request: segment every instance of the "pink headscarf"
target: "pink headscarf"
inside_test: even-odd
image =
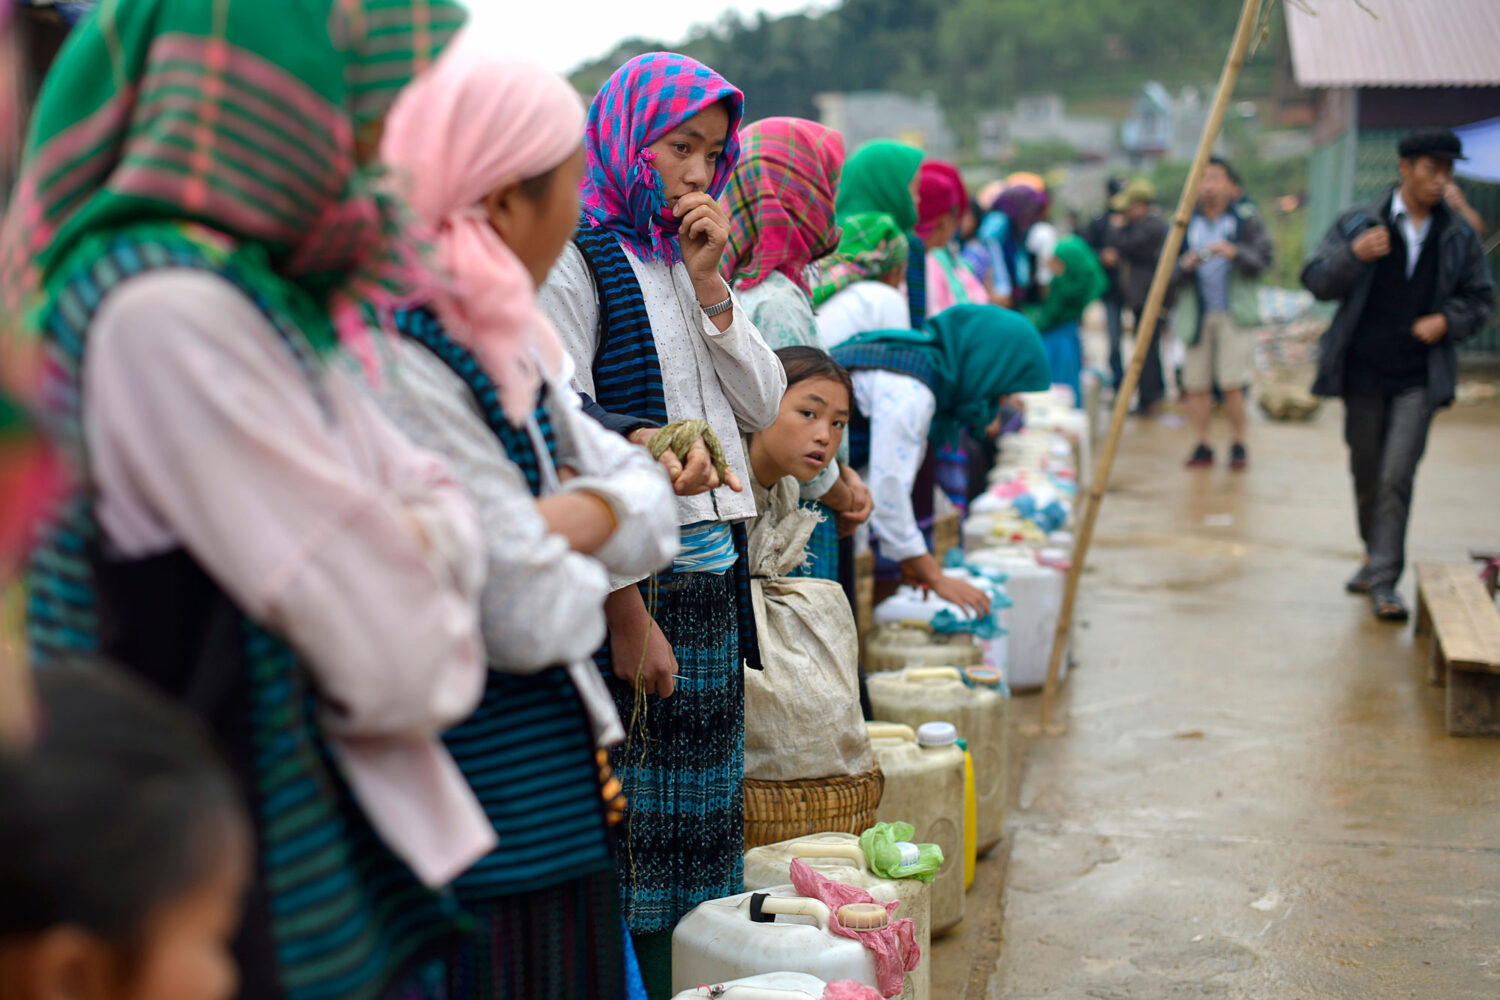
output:
[[[501,407],[509,420],[519,425],[532,412],[543,374],[559,378],[564,369],[564,353],[556,332],[539,307],[531,274],[490,225],[481,202],[487,194],[503,184],[541,176],[562,164],[582,143],[584,104],[569,84],[556,74],[524,58],[493,53],[465,30],[454,40],[434,66],[403,90],[388,115],[382,142],[382,159],[400,179],[418,221],[432,230],[439,265],[452,287],[434,295],[431,303],[449,336],[472,351],[496,386]]]

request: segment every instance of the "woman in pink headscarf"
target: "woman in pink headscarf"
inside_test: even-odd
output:
[[[919,192],[917,233],[928,249],[926,265],[927,293],[927,315],[931,317],[957,304],[986,304],[989,297],[982,283],[958,254],[953,253],[951,248],[958,231],[959,223],[969,204],[967,192],[957,167],[949,163],[929,160],[922,164],[918,172]]]
[[[447,283],[441,292],[394,317],[403,334],[398,361],[378,392],[388,414],[415,441],[444,455],[481,510],[490,574],[481,596],[481,626],[491,669],[484,698],[474,716],[446,735],[448,746],[493,823],[500,846],[455,882],[455,892],[476,918],[479,932],[447,962],[448,990],[453,997],[622,997],[625,945],[608,827],[617,787],[602,789],[600,751],[624,736],[610,696],[589,657],[605,636],[603,605],[615,574],[646,574],[670,562],[678,544],[670,484],[651,456],[586,417],[567,382],[571,367],[551,324],[537,306],[536,290],[574,230],[582,168],[583,107],[573,89],[558,76],[522,59],[494,54],[465,34],[398,98],[387,120],[381,154],[432,239]]]

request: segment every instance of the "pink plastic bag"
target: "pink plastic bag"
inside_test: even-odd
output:
[[[815,872],[802,859],[793,859],[790,868],[791,881],[798,894],[824,902],[832,913],[831,926],[836,934],[857,940],[875,955],[878,988],[884,997],[894,997],[902,991],[905,973],[915,970],[922,956],[915,937],[914,922],[911,918],[893,919],[900,902],[880,903],[864,890],[838,883]],[[880,930],[858,931],[845,928],[838,921],[837,912],[840,907],[856,903],[874,903],[885,908],[892,918],[886,927]]]
[[[828,983],[821,1000],[882,1000],[879,993],[873,988],[864,984],[849,980]]]

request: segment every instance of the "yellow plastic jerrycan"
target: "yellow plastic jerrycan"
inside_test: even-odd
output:
[[[868,693],[876,717],[913,726],[929,721],[946,721],[954,724],[968,748],[974,764],[977,811],[976,857],[985,855],[1003,839],[1008,782],[1007,748],[1009,724],[1010,696],[999,671],[984,667],[933,666],[908,668],[868,676]]]
[[[917,744],[923,748],[954,746],[962,752],[964,763],[964,832],[963,853],[964,889],[971,887],[975,877],[977,862],[977,807],[973,761],[965,742],[959,738],[956,727],[951,723],[944,721],[923,723],[917,730]]]
[[[914,843],[935,843],[943,850],[944,860],[931,885],[931,926],[934,939],[961,923],[965,912],[964,859],[969,851],[966,836],[964,753],[950,740],[947,744],[919,745],[916,733],[910,726],[885,722],[867,723],[873,748],[886,782],[877,813],[878,822],[908,822],[915,828]]]

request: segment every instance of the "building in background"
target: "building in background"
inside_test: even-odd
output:
[[[946,123],[943,110],[935,95],[927,94],[919,98],[892,91],[858,91],[818,94],[814,98],[821,123],[842,133],[846,147],[851,152],[866,142],[876,139],[892,139],[916,146],[935,157],[951,159],[956,153],[957,143],[953,133]]]
[[[1003,160],[1011,156],[1018,145],[1060,144],[1071,147],[1080,159],[1094,161],[1105,159],[1116,151],[1117,125],[1110,118],[1068,115],[1063,97],[1055,92],[1024,96],[1016,101],[1013,110],[986,112],[978,117],[977,153],[986,159]]]
[[[1315,15],[1293,4],[1285,5],[1294,86],[1313,94],[1314,147],[1309,180],[1307,246],[1310,250],[1340,212],[1350,204],[1375,198],[1397,178],[1397,141],[1411,128],[1440,126],[1454,128],[1500,115],[1500,1],[1484,0],[1365,0],[1370,12],[1353,3],[1318,3]],[[1500,225],[1500,185],[1465,182],[1469,200],[1493,229]],[[1470,351],[1500,351],[1499,320],[1463,346]],[[1491,269],[1500,275],[1500,262],[1490,253]]]
[[[1201,92],[1195,87],[1183,87],[1175,97],[1158,81],[1148,81],[1132,103],[1130,114],[1120,127],[1120,145],[1132,164],[1138,165],[1158,161],[1183,162],[1192,160],[1207,121],[1210,93]],[[1243,102],[1232,109],[1232,114],[1253,119],[1255,115],[1255,105]],[[1221,152],[1225,139],[1222,132],[1216,150]]]

